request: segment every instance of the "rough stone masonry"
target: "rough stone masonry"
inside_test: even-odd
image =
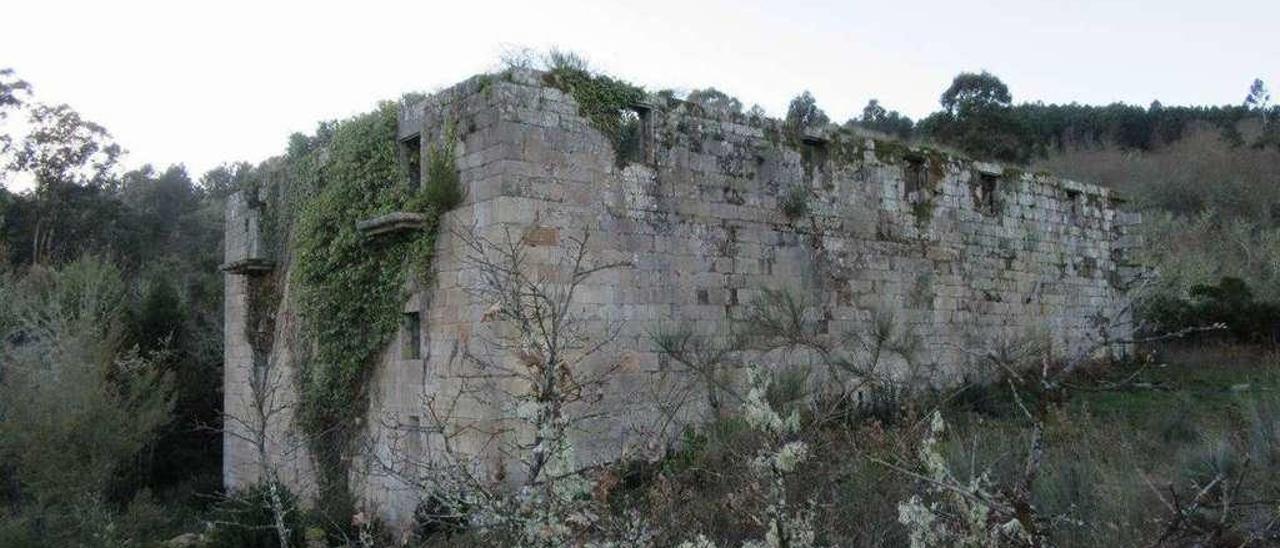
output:
[[[533,265],[554,266],[570,237],[589,231],[592,256],[631,265],[602,272],[582,287],[575,304],[588,323],[620,326],[618,336],[599,358],[619,365],[600,402],[608,412],[596,427],[574,434],[581,460],[616,458],[644,444],[664,416],[656,407],[670,384],[682,382],[652,343],[652,333],[676,323],[702,333],[722,333],[765,288],[789,290],[813,302],[817,321],[832,335],[865,327],[873,311],[889,311],[924,343],[917,359],[940,384],[979,374],[974,352],[1037,330],[1050,335],[1057,354],[1080,352],[1130,335],[1125,292],[1137,269],[1130,262],[1138,217],[1117,209],[1119,199],[1109,189],[902,145],[845,130],[812,130],[788,137],[781,124],[656,96],[628,111],[634,138],[626,155],[582,113],[571,95],[547,84],[537,71],[514,71],[504,76],[478,76],[403,109],[398,133],[403,145],[425,157],[427,148],[451,132],[457,140],[456,163],[468,198],[442,221],[429,288],[408,280],[405,327],[376,363],[366,421],[369,456],[352,466],[352,484],[364,503],[395,524],[410,518],[421,493],[384,471],[412,463],[395,455],[431,453],[434,442],[415,427],[425,421],[424,400],[456,390],[468,369],[464,352],[495,352],[481,343],[498,328],[467,290],[476,278],[464,263],[458,229],[489,235],[515,234],[528,248]],[[288,377],[290,352],[283,336],[269,337],[270,345],[253,344],[255,330],[287,330],[294,313],[286,296],[270,321],[248,325],[255,278],[274,264],[263,252],[254,201],[238,195],[227,211],[225,401],[227,414],[247,416],[254,364],[272,363]],[[291,425],[289,383],[277,397],[280,412],[268,418],[269,450],[286,482],[306,493],[312,486],[309,460]],[[229,489],[244,486],[258,478],[256,449],[233,431],[225,437],[224,481]],[[459,420],[498,421],[513,410],[480,401],[459,408]],[[699,411],[686,408],[681,420],[693,420]],[[399,218],[395,227],[413,227],[412,219]],[[484,452],[482,440],[467,449]]]

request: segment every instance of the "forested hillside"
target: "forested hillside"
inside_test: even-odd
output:
[[[3,134],[0,180],[31,185],[25,192],[0,191],[0,260],[5,266],[0,275],[0,491],[9,515],[0,535],[27,529],[51,543],[90,545],[154,534],[146,529],[180,516],[163,508],[201,508],[220,487],[220,438],[222,335],[222,278],[219,269],[224,197],[235,187],[234,167],[214,169],[195,182],[182,166],[121,172],[117,166],[124,152],[106,129],[85,119],[69,106],[39,103],[30,86],[8,71],[0,72],[0,116],[28,118],[28,134]]]
[[[1109,523],[1112,529],[1062,526],[1059,544],[1089,545],[1123,527],[1158,532],[1192,526],[1152,515],[1132,516],[1138,506],[1156,506],[1147,487],[1127,479],[1111,499],[1087,487],[1127,474],[1106,449],[1108,432],[1130,435],[1145,452],[1179,449],[1151,462],[1151,472],[1178,485],[1209,489],[1244,469],[1273,477],[1237,491],[1261,501],[1275,495],[1280,460],[1273,423],[1279,412],[1274,374],[1256,366],[1280,339],[1280,112],[1261,81],[1242,86],[1240,103],[1216,106],[1054,105],[1018,102],[995,75],[964,73],[940,94],[939,111],[916,123],[874,100],[847,126],[1117,188],[1130,198],[1125,207],[1145,213],[1146,261],[1158,275],[1143,291],[1139,309],[1147,334],[1179,332],[1223,322],[1227,330],[1194,340],[1239,343],[1231,358],[1242,363],[1233,373],[1215,376],[1191,367],[1151,370],[1146,363],[1070,380],[1097,391],[1065,404],[1054,390],[1016,376],[1018,389],[971,387],[933,401],[989,456],[1023,447],[1024,393],[1036,411],[1036,437],[1047,422],[1057,444],[1044,457],[1079,477],[1050,475],[1051,487],[999,489],[1021,478],[1007,461],[992,473],[953,477],[942,459],[954,462],[965,441],[943,437],[942,413],[894,398],[827,423],[797,411],[785,374],[758,381],[750,401],[765,418],[804,416],[770,431],[737,417],[688,434],[686,447],[666,461],[616,469],[620,499],[611,499],[601,529],[638,515],[687,528],[649,540],[673,544],[701,533],[737,542],[787,520],[790,505],[807,507],[806,527],[825,527],[823,535],[858,545],[900,544],[946,526],[913,523],[927,503],[912,494],[913,481],[933,482],[930,499],[959,515],[984,505],[991,517],[1035,498],[1048,535],[1052,514]],[[127,143],[116,143],[107,129],[85,119],[70,106],[43,104],[37,88],[8,70],[0,71],[0,121],[25,119],[23,132],[0,124],[0,323],[0,546],[149,546],[184,532],[208,533],[206,540],[225,545],[278,545],[262,492],[221,493],[222,275],[219,271],[224,201],[229,194],[265,180],[303,176],[294,167],[347,130],[355,131],[375,118],[322,122],[313,135],[282,139],[283,156],[255,165],[233,162],[195,177],[183,167],[120,169]],[[774,460],[793,457],[783,439],[803,439],[815,465],[753,479],[742,457],[752,447],[779,442]],[[1196,538],[1246,540],[1251,532],[1275,533],[1275,523],[1259,525],[1265,505],[1228,517],[1226,491],[1212,509],[1223,525]],[[756,496],[787,477],[804,495],[743,502],[767,508],[768,519],[748,519],[724,504],[742,484]],[[468,537],[457,522],[435,520],[415,532],[421,542],[483,544],[484,536]],[[1204,403],[1204,413],[1153,420],[1147,399]],[[793,102],[787,117],[805,125],[830,123],[807,91]],[[707,108],[743,111],[739,100],[707,88],[684,98]],[[1248,383],[1273,389],[1238,409],[1221,392]],[[1198,432],[1229,432],[1239,451],[1214,462],[1216,446]],[[1118,401],[1110,391],[1138,381],[1169,388]],[[902,454],[935,467],[899,475]],[[879,494],[867,497],[829,492],[842,484]],[[306,517],[295,514],[291,533],[300,536]],[[1092,469],[1079,464],[1088,458],[1104,464]]]

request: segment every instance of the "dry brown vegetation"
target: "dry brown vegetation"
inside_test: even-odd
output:
[[[1132,200],[1131,207],[1144,212],[1145,263],[1159,270],[1161,291],[1184,296],[1193,285],[1214,283],[1226,276],[1244,279],[1262,301],[1280,301],[1280,147],[1258,148],[1230,143],[1217,128],[1202,126],[1194,128],[1182,139],[1152,151],[1124,151],[1113,148],[1063,150],[1037,163],[1036,167],[1088,182],[1095,182],[1118,189]]]

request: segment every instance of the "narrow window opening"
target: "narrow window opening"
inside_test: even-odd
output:
[[[410,190],[417,190],[421,184],[421,172],[422,168],[421,155],[421,139],[420,135],[416,135],[407,139],[401,141],[401,152],[404,158]]]
[[[622,166],[632,163],[651,163],[652,159],[651,124],[651,109],[638,105],[623,109],[619,112],[616,148],[618,164]]]
[[[1069,219],[1072,224],[1079,224],[1082,214],[1083,207],[1081,193],[1077,191],[1068,190],[1066,193],[1067,195],[1069,210]]]
[[[998,213],[998,202],[997,198],[998,182],[998,176],[991,174],[981,173],[977,184],[973,186],[973,195],[975,208],[985,215],[994,215]]]
[[[919,157],[906,157],[907,163],[904,169],[904,198],[912,201],[923,198],[923,192],[927,185],[927,178],[926,165],[924,159]]]
[[[409,415],[407,427],[408,428],[406,448],[408,454],[411,459],[421,456],[422,451],[422,440],[423,434],[420,416],[415,415]]]
[[[401,346],[401,355],[403,359],[419,359],[421,356],[421,327],[420,314],[416,312],[403,313],[402,323]]]
[[[828,155],[827,142],[823,138],[806,136],[801,140],[802,148],[801,147],[802,160],[807,164],[820,166],[826,163]]]

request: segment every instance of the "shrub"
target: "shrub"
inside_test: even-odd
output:
[[[271,505],[269,485],[258,484],[232,494],[218,504],[213,513],[213,526],[207,548],[280,548]],[[282,485],[277,485],[278,491],[286,507],[285,520],[292,546],[302,546],[304,538],[304,523],[298,510],[296,496]]]
[[[0,516],[0,546],[16,548],[36,548],[44,545],[37,538],[28,519],[20,516]]]
[[[806,188],[797,186],[790,189],[780,202],[779,206],[782,213],[788,220],[793,222],[806,216],[809,212],[809,194]]]
[[[466,199],[466,188],[461,184],[459,174],[454,161],[454,138],[449,131],[443,143],[435,144],[430,147],[427,169],[427,182],[423,192],[423,199],[438,212],[442,213],[451,210],[461,204]]]
[[[1224,324],[1233,338],[1242,343],[1280,343],[1280,305],[1269,302],[1257,302],[1247,284],[1239,278],[1224,277],[1215,285],[1200,284],[1192,287],[1187,298],[1164,295],[1157,295],[1149,301],[1142,311],[1144,317],[1159,331],[1174,331],[1218,324]]]
[[[117,533],[125,545],[144,546],[150,541],[161,540],[176,534],[175,521],[176,512],[157,501],[148,490],[144,490],[137,495],[129,503],[118,520],[119,526]]]
[[[169,379],[155,367],[156,355],[144,356],[123,347],[120,329],[125,289],[119,272],[104,262],[85,259],[56,270],[36,270],[17,281],[1,307],[10,315],[9,329],[0,336],[0,456],[23,494],[42,504],[66,508],[124,494],[112,492],[119,474],[153,439],[155,431],[170,418]]]
[[[457,507],[451,504],[448,497],[430,494],[414,509],[412,537],[419,542],[424,542],[429,539],[438,539],[442,537],[446,540],[466,531],[468,509],[463,507]]]

